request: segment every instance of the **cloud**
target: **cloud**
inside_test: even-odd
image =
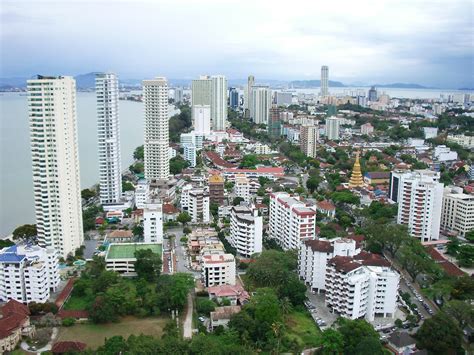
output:
[[[473,19],[471,0],[402,0],[316,1],[219,0],[97,1],[3,1],[1,38],[2,45],[2,76],[15,76],[41,72],[73,74],[98,70],[113,70],[125,77],[134,78],[160,74],[172,77],[191,77],[204,73],[221,73],[233,78],[242,78],[251,73],[258,77],[280,79],[319,78],[320,65],[329,65],[331,79],[349,81],[383,82],[396,81],[416,82],[439,86],[473,86]]]

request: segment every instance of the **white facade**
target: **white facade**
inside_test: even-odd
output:
[[[37,79],[28,80],[28,102],[33,178],[36,218],[39,244],[43,247],[52,246],[64,257],[72,253],[83,244],[83,234],[78,146],[76,107],[76,93],[75,80],[71,77],[50,77],[38,76]]]
[[[200,262],[201,264],[201,270],[202,280],[205,287],[209,287],[223,285],[235,285],[236,281],[236,266],[235,257],[231,254],[227,254],[221,251],[218,253],[211,253],[202,255]]]
[[[60,282],[58,267],[59,253],[52,247],[42,248],[38,246],[15,245],[10,247],[5,248],[0,251],[0,301],[5,302],[11,299],[24,303],[36,302],[41,303],[47,302],[50,296],[50,292],[56,290]]]
[[[192,223],[210,223],[210,202],[209,193],[207,189],[203,188],[196,188],[189,184],[184,186],[181,192],[180,203],[182,210],[187,212],[191,217]]]
[[[242,205],[238,206],[232,206],[230,216],[231,221],[230,232],[231,230],[230,241],[232,246],[236,248],[238,253],[246,257],[251,257],[253,254],[262,252],[263,219],[264,218],[258,215],[258,210],[253,207],[255,206],[247,206]]]
[[[162,205],[159,201],[150,200],[145,204],[143,214],[144,240],[145,243],[156,243],[163,244],[163,216]]]
[[[235,177],[234,194],[238,197],[239,197],[243,198],[245,202],[250,202],[251,198],[251,194],[250,192],[251,188],[250,181],[246,176],[242,175]]]
[[[328,66],[322,66],[321,69],[321,96],[328,96],[329,94],[329,90],[328,92],[329,86],[329,81],[328,77],[329,73],[329,69]]]
[[[465,236],[466,233],[474,229],[474,195],[464,194],[462,188],[458,187],[449,187],[444,189],[441,218],[441,228],[451,232],[458,232],[461,236]]]
[[[316,235],[316,206],[307,204],[284,192],[270,193],[269,233],[269,236],[277,241],[278,244],[285,250],[298,249],[303,241],[309,239],[314,239]]]
[[[244,90],[244,108],[250,110],[248,111],[252,111],[251,107],[252,103],[252,89],[255,84],[255,77],[251,75],[249,77],[248,75],[247,85]]]
[[[268,145],[259,143],[258,143],[254,145],[255,154],[262,155],[266,155],[271,154],[271,149]]]
[[[251,109],[250,113],[251,117],[256,124],[268,124],[270,108],[271,106],[271,91],[268,86],[253,86],[252,91],[252,102]]]
[[[452,161],[457,161],[458,159],[458,155],[456,151],[452,151],[449,147],[447,147],[444,145],[440,145],[435,147],[434,154],[433,153],[434,157],[437,161],[443,162]]]
[[[168,180],[169,176],[169,128],[168,105],[168,84],[166,78],[162,77],[157,77],[156,79],[150,80],[144,80],[142,84],[143,88],[143,97],[145,113],[145,143],[144,147],[145,169],[145,178],[148,180]]]
[[[439,235],[443,193],[443,184],[438,181],[440,177],[439,173],[427,170],[419,170],[411,172],[409,171],[403,172],[392,172],[391,180],[393,185],[396,178],[397,191],[393,191],[392,194],[397,194],[398,210],[397,223],[407,225],[411,235],[424,241],[439,240]]]
[[[474,148],[474,136],[468,136],[461,134],[463,135],[448,135],[447,137],[447,141],[450,142],[456,143],[460,145],[465,148],[472,149]]]
[[[136,208],[141,209],[145,207],[146,202],[149,198],[150,194],[150,188],[149,183],[144,179],[140,179],[142,180],[139,180],[135,189],[135,204]]]
[[[117,75],[111,73],[98,73],[96,77],[97,120],[98,124],[98,145],[100,189],[100,198],[101,204],[112,204],[119,203],[122,195],[121,159],[120,144],[120,131],[118,103],[118,98],[119,92]]]
[[[194,130],[196,134],[203,135],[209,135],[211,131],[211,105],[192,105],[192,114],[194,126]]]
[[[177,104],[181,103],[183,100],[183,89],[181,87],[178,87],[174,88],[174,102]]]
[[[436,127],[423,127],[424,134],[424,138],[427,139],[429,139],[436,138],[438,134],[438,128]]]
[[[362,125],[361,126],[361,134],[364,135],[369,135],[373,133],[374,131],[374,127],[369,122]]]
[[[185,144],[184,147],[184,159],[189,162],[190,166],[190,167],[194,168],[196,165],[196,146],[193,144]]]
[[[319,126],[310,124],[305,124],[300,127],[300,137],[299,142],[301,151],[306,155],[315,159],[317,155],[317,142],[319,138]]]
[[[326,274],[327,264],[329,260],[336,256],[353,256],[361,252],[361,248],[356,244],[355,240],[344,238],[346,239],[338,238],[330,240],[323,239],[305,240],[302,244],[298,254],[298,269],[299,277],[314,291],[322,291],[326,290]]]
[[[211,77],[212,86],[211,93],[211,111],[212,129],[216,131],[222,131],[226,130],[227,122],[227,81],[224,75],[216,75]]]
[[[334,117],[330,117],[326,118],[326,136],[328,140],[339,140],[340,130],[340,119],[336,117],[332,116]]]

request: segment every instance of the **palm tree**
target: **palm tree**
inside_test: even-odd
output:
[[[292,310],[292,306],[291,302],[288,297],[284,297],[284,298],[280,300],[280,306],[285,322],[287,316],[291,311]]]
[[[283,324],[280,322],[273,322],[271,326],[273,332],[277,340],[277,349],[276,353],[279,354],[279,351],[282,333],[283,328]]]

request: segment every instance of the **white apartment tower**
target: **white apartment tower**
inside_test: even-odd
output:
[[[316,235],[316,205],[309,205],[295,197],[291,196],[285,192],[270,193],[269,233],[269,236],[277,241],[277,242],[284,250],[299,249],[302,242],[309,239],[314,239]]]
[[[250,111],[251,111],[252,93],[252,89],[255,84],[255,78],[253,75],[249,75],[248,77],[247,84],[244,91],[244,108]]]
[[[397,223],[407,225],[411,235],[425,241],[438,240],[439,236],[444,184],[439,182],[440,176],[438,172],[427,170],[417,170],[415,171],[396,171],[391,173],[391,178],[389,192],[389,198],[398,203],[398,210]]]
[[[231,215],[230,217],[231,221],[230,232],[231,230],[230,241],[232,246],[236,248],[238,253],[246,257],[249,257],[254,254],[262,252],[263,218],[258,215],[258,210],[252,206],[241,204],[241,205],[231,207]]]
[[[225,131],[227,123],[227,81],[224,75],[216,75],[211,77],[211,111],[212,129],[216,131]]]
[[[321,96],[328,96],[329,94],[329,90],[328,92],[329,86],[329,70],[328,66],[322,66],[321,69]]]
[[[43,247],[52,246],[64,257],[73,252],[83,244],[83,233],[80,184],[76,108],[76,93],[75,80],[71,77],[57,77],[37,76],[36,79],[28,80],[28,105],[30,130],[34,195],[39,244]]]
[[[144,243],[163,243],[163,217],[162,204],[157,200],[148,200],[144,207],[143,216],[144,238]]]
[[[143,81],[143,97],[145,113],[145,145],[144,149],[145,167],[145,178],[148,180],[168,180],[169,176],[169,128],[168,105],[168,84],[166,78],[162,77],[158,77],[155,79]]]
[[[252,86],[251,96],[252,100],[250,111],[251,117],[256,124],[268,124],[271,104],[271,91],[268,86]]]
[[[119,203],[122,192],[121,165],[120,140],[120,131],[118,103],[118,98],[119,92],[117,75],[111,73],[98,73],[96,77],[97,122],[98,124],[98,146],[99,166],[100,188],[100,200],[102,205]]]
[[[468,232],[474,229],[474,195],[468,194],[464,194],[462,187],[451,187],[444,188],[441,221],[441,228],[450,232],[456,232],[463,237]]]
[[[60,281],[58,266],[59,254],[55,248],[50,246],[45,248],[35,245],[14,245],[0,250],[0,302],[5,302],[11,299],[24,303],[36,302],[41,303],[48,302],[50,295],[50,291],[56,291]]]
[[[208,287],[224,285],[235,285],[236,281],[236,264],[235,257],[231,254],[220,251],[217,253],[209,253],[202,255],[200,259],[202,280],[205,287]]]
[[[309,124],[305,124],[300,127],[300,147],[303,153],[312,158],[316,158],[317,154],[317,141],[319,138],[319,128],[317,125]]]
[[[195,134],[205,136],[210,134],[211,128],[211,105],[192,105],[192,114]]]
[[[325,125],[326,136],[328,140],[339,140],[340,128],[340,119],[336,117],[332,116],[334,117],[330,117],[326,118],[326,127]]]

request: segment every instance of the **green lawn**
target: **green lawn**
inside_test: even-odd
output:
[[[294,311],[288,315],[286,322],[286,327],[288,335],[291,339],[296,339],[307,347],[316,347],[320,345],[321,341],[321,333],[319,329],[309,314],[305,312]]]
[[[153,252],[162,255],[162,245],[160,244],[146,243],[148,244],[141,243],[139,244],[136,243],[132,244],[111,244],[107,253],[106,259],[119,259],[128,258],[126,259],[134,258],[135,251],[145,249],[149,249]]]
[[[94,300],[86,296],[78,297],[80,296],[71,295],[70,297],[65,304],[64,307],[65,310],[86,310],[91,303]]]
[[[95,349],[104,344],[105,339],[119,334],[125,338],[132,334],[138,335],[143,334],[157,337],[161,337],[163,329],[169,319],[165,317],[158,317],[138,318],[129,316],[121,319],[119,323],[99,324],[94,324],[90,323],[82,324],[77,324],[71,327],[61,327],[56,341],[78,341],[86,343],[90,349]]]

